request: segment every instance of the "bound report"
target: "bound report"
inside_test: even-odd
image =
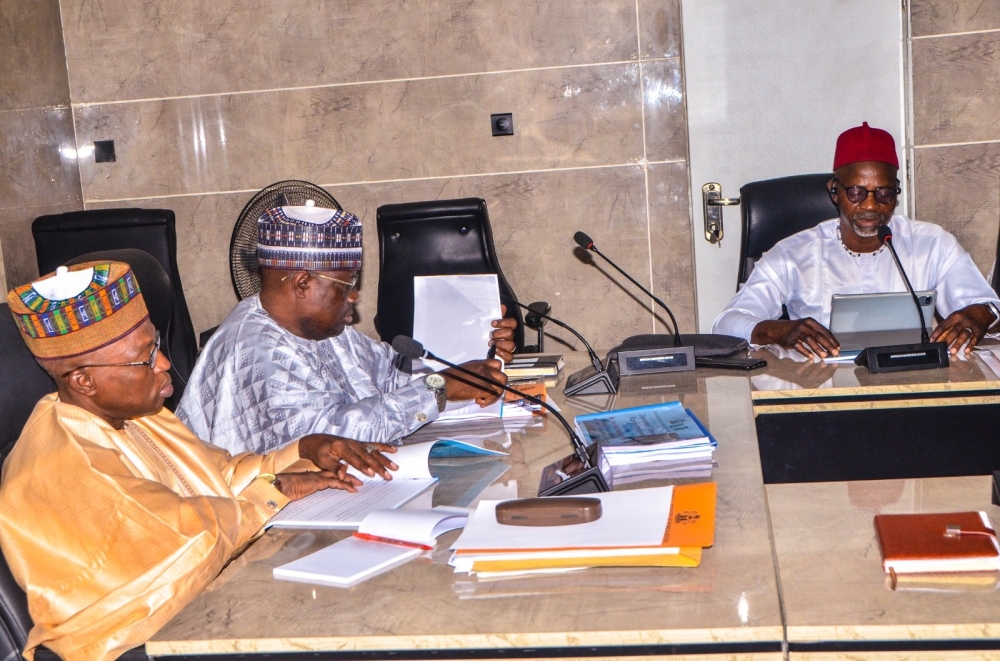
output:
[[[883,568],[888,573],[922,573],[995,571],[1000,569],[1000,550],[993,529],[985,512],[959,512],[955,513],[875,515],[874,523],[883,559]]]

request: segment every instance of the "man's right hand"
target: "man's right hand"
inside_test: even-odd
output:
[[[831,332],[811,317],[799,320],[783,321],[779,320],[760,322],[755,326],[751,335],[751,343],[761,345],[776,344],[788,349],[792,349],[809,358],[817,357],[821,359],[831,355],[835,356],[839,355],[840,345]]]
[[[446,380],[446,396],[449,401],[475,400],[481,407],[486,407],[495,402],[502,395],[503,391],[500,387],[487,381],[477,379],[453,369],[448,369],[440,373]],[[473,361],[461,365],[466,369],[503,384],[507,384],[507,377],[501,370],[502,365],[500,361],[494,359]]]

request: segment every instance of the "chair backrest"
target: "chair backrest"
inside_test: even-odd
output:
[[[175,394],[168,404],[178,401],[197,359],[197,345],[193,327],[183,291],[176,256],[175,216],[172,210],[127,208],[72,212],[35,218],[32,227],[40,275],[48,273],[82,255],[99,251],[127,249],[137,249],[149,254],[158,262],[167,276],[172,289],[171,312],[165,326],[159,328],[163,337],[162,345],[172,364]],[[146,287],[141,274],[137,271],[140,287]]]
[[[819,223],[837,216],[837,209],[832,201],[826,186],[832,174],[807,174],[746,183],[740,190],[742,222],[742,243],[737,286],[745,283],[759,258],[781,240],[801,231],[814,227]]]
[[[3,376],[0,380],[0,463],[6,457],[39,399],[45,395],[56,391],[55,384],[45,371],[41,368],[27,348],[10,313],[9,305],[3,303],[0,308],[0,372]]]
[[[412,335],[414,309],[413,276],[497,273],[501,296],[517,300],[501,269],[497,258],[485,200],[477,198],[420,202],[379,206],[377,213],[380,263],[376,328],[382,340],[389,342],[397,335]],[[506,316],[517,319],[518,324],[514,339],[518,351],[524,348],[523,316],[517,305],[507,304]]]

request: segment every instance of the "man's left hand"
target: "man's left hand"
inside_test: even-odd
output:
[[[517,319],[509,318],[502,318],[493,321],[492,326],[497,330],[491,331],[489,345],[495,347],[496,351],[496,356],[501,359],[505,363],[510,362],[513,358],[513,353],[516,347],[514,340],[514,332],[517,326]],[[501,304],[502,315],[506,313],[506,305]]]
[[[299,454],[301,458],[309,460],[320,469],[332,472],[340,479],[351,482],[360,487],[360,482],[346,473],[346,463],[368,476],[378,475],[384,479],[391,480],[390,470],[398,470],[398,466],[382,453],[396,453],[396,447],[381,443],[364,443],[354,440],[326,434],[311,434],[299,439]]]
[[[950,354],[957,354],[960,348],[965,344],[965,353],[969,354],[976,345],[984,336],[988,327],[994,321],[994,316],[989,306],[982,304],[973,304],[951,314],[937,327],[930,338],[930,342],[948,342]]]

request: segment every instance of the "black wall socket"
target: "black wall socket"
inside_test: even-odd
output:
[[[509,136],[514,134],[513,118],[512,113],[504,113],[500,114],[491,114],[492,136]]]

